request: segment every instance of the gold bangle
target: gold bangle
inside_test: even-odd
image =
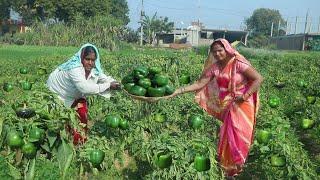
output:
[[[243,95],[243,99],[246,100],[252,95],[250,93],[246,93]]]
[[[184,93],[183,92],[183,87],[181,87],[180,90],[180,94]]]
[[[181,94],[185,92],[185,87],[181,87],[180,90],[180,92]]]

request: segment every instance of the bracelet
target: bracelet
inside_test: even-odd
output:
[[[184,93],[185,91],[185,87],[181,87],[180,90],[180,94]]]
[[[243,99],[246,100],[253,94],[249,93],[246,93],[243,95]]]

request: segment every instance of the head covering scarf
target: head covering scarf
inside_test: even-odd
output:
[[[234,99],[237,94],[246,92],[250,86],[247,81],[243,86],[239,86],[242,82],[236,85],[237,65],[239,63],[244,63],[251,66],[249,62],[233,48],[227,40],[223,39],[217,39],[211,45],[210,50],[203,72],[203,76],[212,76],[217,69],[216,59],[214,59],[213,53],[211,50],[214,44],[218,42],[222,43],[227,54],[232,58],[226,66],[224,72],[217,72],[223,77],[228,77],[228,81],[224,78],[219,78],[226,82],[227,82],[230,89],[226,90],[222,88],[218,85],[218,81],[219,77],[214,76],[211,81],[196,93],[195,99],[198,104],[211,115],[223,122],[222,126],[220,127],[218,153],[220,164],[225,170],[227,175],[232,176],[241,172],[241,167],[239,170],[238,166],[243,166],[248,155],[249,149],[253,139],[254,129],[257,111],[259,106],[259,98],[257,92],[253,93],[251,97],[240,105],[234,103]]]
[[[72,69],[75,68],[83,66],[81,61],[83,57],[82,58],[83,50],[84,48],[88,46],[92,46],[94,49],[96,53],[96,57],[94,71],[93,73],[96,75],[103,73],[102,69],[101,68],[100,57],[98,49],[93,44],[87,43],[81,47],[79,51],[66,62],[60,65],[58,68],[61,70],[67,71]]]
[[[204,74],[208,68],[209,68],[218,60],[214,59],[213,52],[211,50],[216,42],[221,42],[225,49],[226,53],[230,56],[235,56],[235,60],[236,59],[250,65],[250,64],[239,52],[235,50],[232,46],[227,40],[222,38],[217,38],[219,39],[214,40],[212,44],[210,46],[208,57],[205,64],[203,72]]]

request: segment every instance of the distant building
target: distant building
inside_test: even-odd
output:
[[[271,37],[270,39],[270,43],[276,45],[277,49],[288,50],[307,50],[310,48],[307,46],[307,42],[312,40],[319,39],[320,41],[320,33],[307,33],[305,34],[294,34],[283,36]]]
[[[192,45],[193,46],[198,46],[209,45],[216,39],[221,38],[225,38],[231,43],[235,41],[241,41],[245,46],[247,43],[248,32],[246,31],[235,30],[219,29],[213,29],[205,28],[205,26],[200,22],[201,23],[196,22],[192,22],[191,24],[192,25],[185,29],[177,28],[172,31],[173,32],[162,34],[157,34],[158,43],[159,45],[163,45],[173,43],[188,43]]]
[[[11,9],[10,12],[9,19],[4,19],[1,21],[0,28],[0,35],[7,33],[13,34],[19,32],[25,32],[25,26],[23,22],[22,17],[16,12]]]

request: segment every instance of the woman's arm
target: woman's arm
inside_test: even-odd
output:
[[[81,68],[74,68],[69,71],[68,74],[71,80],[71,81],[80,92],[84,94],[97,94],[103,92],[109,88],[110,87],[110,83],[106,82],[97,84],[98,83],[91,82],[85,79],[85,76]]]
[[[243,74],[248,80],[252,82],[251,85],[247,91],[242,97],[238,97],[236,101],[241,101],[246,100],[255,92],[260,88],[262,81],[263,83],[263,78],[254,68],[250,67],[243,72]]]
[[[109,83],[110,85],[110,89],[119,89],[121,86],[122,85],[110,76],[104,75],[106,74],[101,74],[99,77],[98,81],[98,85],[100,83]]]
[[[202,77],[193,84],[185,87],[182,87],[178,89],[176,89],[176,91],[171,95],[172,97],[177,95],[189,92],[193,92],[198,90],[204,87],[212,78],[210,77]]]

